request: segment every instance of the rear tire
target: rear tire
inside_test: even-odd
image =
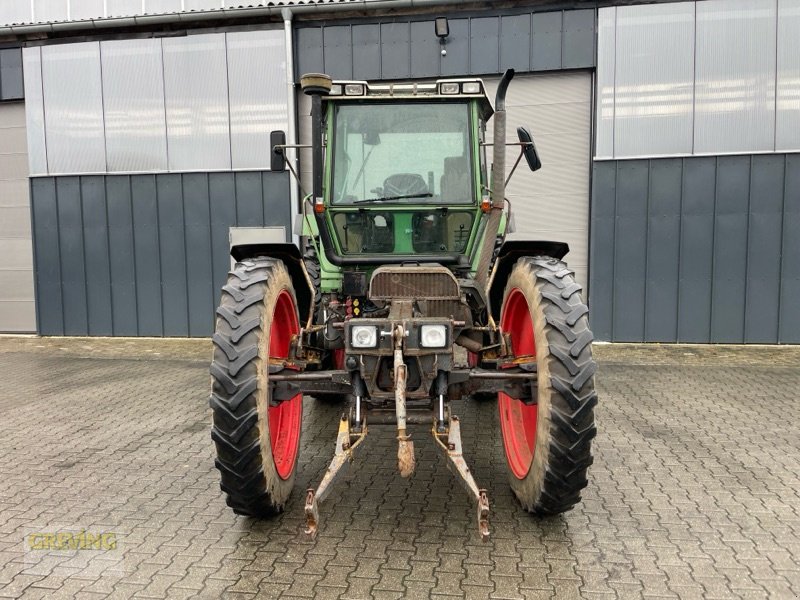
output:
[[[300,330],[294,290],[287,270],[281,260],[258,258],[237,263],[229,275],[217,313],[211,369],[212,389],[210,400],[213,416],[211,436],[215,443],[217,456],[215,464],[221,475],[221,489],[227,494],[227,503],[238,515],[267,516],[281,512],[293,488],[299,450],[302,414],[302,393],[280,403],[272,403],[268,378],[269,358],[287,358],[292,336]]]
[[[548,257],[527,257],[519,260],[512,271],[506,287],[501,317],[501,327],[511,335],[515,355],[535,355],[538,369],[538,400],[536,405],[527,405],[502,393],[497,394],[501,426],[511,488],[526,511],[547,515],[567,511],[580,501],[580,492],[587,484],[587,469],[592,464],[591,441],[596,435],[593,409],[597,403],[594,381],[596,365],[592,358],[592,334],[588,327],[587,308],[580,298],[580,288],[564,262]]]

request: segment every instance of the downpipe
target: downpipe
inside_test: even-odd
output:
[[[485,230],[476,276],[476,280],[479,286],[487,288],[489,273],[489,268],[494,252],[495,242],[501,219],[504,206],[505,198],[506,115],[505,104],[505,99],[508,86],[514,75],[514,69],[507,69],[500,82],[496,93],[493,132],[493,150],[491,206]]]

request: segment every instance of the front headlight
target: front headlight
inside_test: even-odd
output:
[[[354,325],[351,329],[351,343],[353,348],[373,348],[377,346],[377,327],[373,325]]]
[[[445,325],[422,325],[420,329],[420,346],[427,348],[441,348],[446,346],[447,338],[447,329]]]

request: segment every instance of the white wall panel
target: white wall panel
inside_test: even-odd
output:
[[[598,9],[598,49],[596,79],[597,96],[596,101],[596,142],[595,157],[600,158],[614,158],[614,121],[615,63],[616,17],[617,7],[610,7]]]
[[[68,19],[68,0],[33,0],[34,10],[34,21],[41,22],[64,21]],[[17,2],[27,1],[25,0],[14,0]]]
[[[181,4],[181,0],[145,0],[145,13],[152,14],[169,13],[180,12],[182,9]]]
[[[105,17],[104,10],[104,0],[70,0],[70,20],[93,19]]]
[[[50,173],[104,172],[106,168],[99,42],[82,43],[47,46],[42,48],[42,71],[46,119],[45,123],[47,150],[47,162]]]
[[[776,0],[725,0],[697,2],[697,37],[694,152],[699,153],[769,151],[774,150],[776,26],[777,11]]]
[[[687,154],[692,152],[694,52],[694,3],[677,3],[670,4],[635,6],[621,6],[617,8],[616,30],[614,104],[614,149],[618,156]]]
[[[161,44],[160,39],[109,41],[100,43],[103,71],[103,89],[105,116],[107,165],[109,171],[133,171],[166,170],[168,166]]]
[[[25,0],[21,1],[17,0],[2,0],[0,3],[0,25],[9,24],[29,23],[31,20],[31,3]]]
[[[45,135],[44,110],[42,91],[41,62],[41,48],[23,48],[23,63],[26,119],[27,142],[29,161],[29,171],[32,175],[48,173],[47,165]]]
[[[777,84],[776,151],[800,150],[800,0],[779,0],[778,9],[777,72]]]
[[[107,12],[107,17],[115,17],[136,15],[142,13],[142,0],[106,0]]]
[[[170,170],[231,169],[225,34],[204,34],[177,38],[166,38],[162,40],[163,45],[169,165]]]
[[[269,141],[270,131],[280,129],[285,130],[288,119],[284,36],[283,30],[227,33],[227,55],[229,90],[232,164],[233,168],[259,168],[268,169],[270,164],[270,152]]]

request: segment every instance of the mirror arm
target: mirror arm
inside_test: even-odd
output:
[[[524,152],[524,148],[521,148],[518,156],[508,176],[505,181],[505,185],[507,186],[510,180],[521,160],[523,156]],[[512,144],[506,144],[509,145],[514,145]],[[521,145],[523,144],[518,144]]]

